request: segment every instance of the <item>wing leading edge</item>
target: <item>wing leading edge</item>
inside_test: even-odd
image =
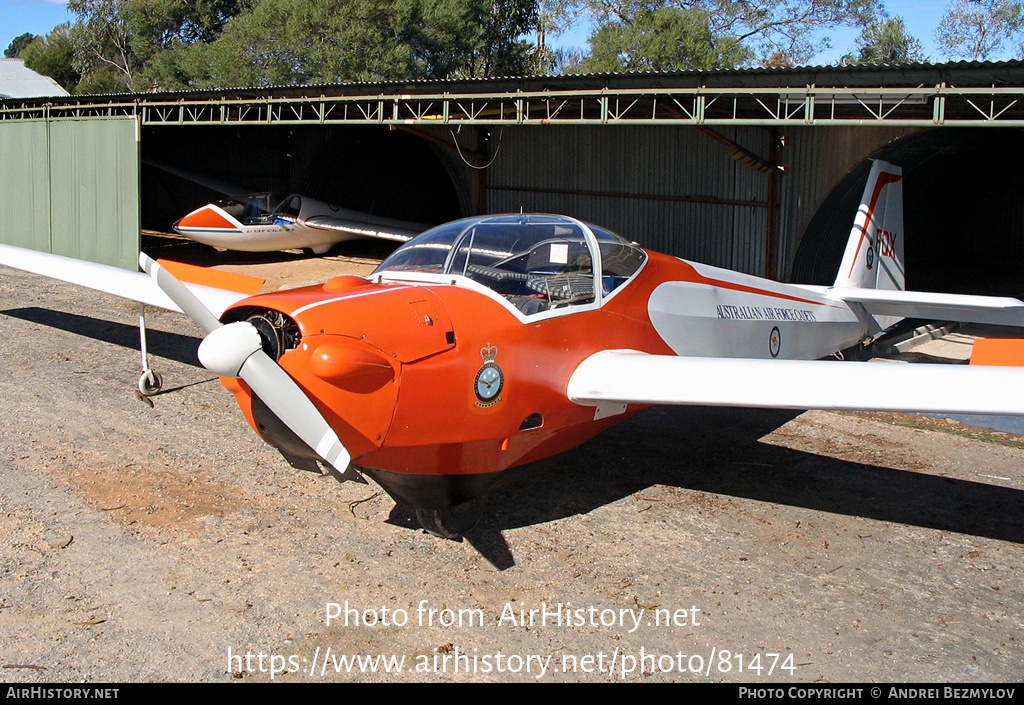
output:
[[[331,230],[358,236],[405,242],[419,234],[423,230],[393,228],[387,228],[373,223],[351,220],[344,220],[327,216],[313,216],[303,221],[310,227],[320,229]]]
[[[0,244],[0,264],[59,280],[172,311],[180,311],[179,307],[165,295],[147,274],[58,255]],[[191,283],[186,285],[218,317],[232,304],[249,296],[249,294]]]
[[[608,404],[692,405],[809,409],[859,410],[1024,415],[1024,371],[1019,368],[929,364],[680,357],[649,354],[631,350],[611,350],[595,354],[580,364],[570,379],[567,391],[570,400],[585,406],[600,406]]]

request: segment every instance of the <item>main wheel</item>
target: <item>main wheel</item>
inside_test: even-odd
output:
[[[468,502],[441,509],[416,509],[416,515],[421,527],[429,533],[447,539],[458,540],[477,524],[482,515],[485,504],[484,498],[477,498]]]

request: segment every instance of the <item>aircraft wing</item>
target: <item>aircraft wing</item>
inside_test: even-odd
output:
[[[428,225],[387,219],[364,215],[360,218],[351,218],[323,215],[316,215],[304,219],[304,223],[310,227],[315,228],[339,231],[359,236],[405,242],[431,227]]]
[[[768,360],[729,358],[705,358],[656,355],[630,350],[612,350],[595,354],[579,365],[568,383],[568,398],[581,405],[599,407],[616,404],[661,405],[665,404],[748,407],[1024,415],[1024,369],[1007,367],[814,360]]]
[[[181,312],[180,308],[165,295],[147,274],[43,252],[0,244],[0,264],[158,307]],[[244,293],[198,284],[188,283],[187,287],[218,317],[232,304],[252,294]]]

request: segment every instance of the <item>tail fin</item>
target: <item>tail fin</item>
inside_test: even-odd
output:
[[[902,173],[900,167],[877,160],[873,163],[835,283],[835,287],[905,290],[905,276],[903,262],[903,234]]]
[[[835,287],[892,290],[905,290],[902,185],[902,172],[900,167],[877,160],[873,163],[835,283]],[[898,321],[899,317],[874,315],[875,332],[884,330]]]
[[[870,316],[869,335],[879,333],[903,318],[927,318],[933,320],[972,322],[1024,328],[1024,302],[1013,298],[906,291],[903,261],[902,173],[900,168],[880,161],[874,161],[835,284],[829,291],[829,295],[855,305]],[[1024,339],[1018,351],[1024,356]],[[987,343],[974,349],[984,349]]]

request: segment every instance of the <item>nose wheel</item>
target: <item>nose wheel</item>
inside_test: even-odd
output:
[[[435,508],[426,509],[416,508],[417,519],[423,529],[429,533],[439,537],[454,540],[458,540],[475,526],[481,518],[485,505],[485,498],[477,498],[458,505],[439,509]]]

